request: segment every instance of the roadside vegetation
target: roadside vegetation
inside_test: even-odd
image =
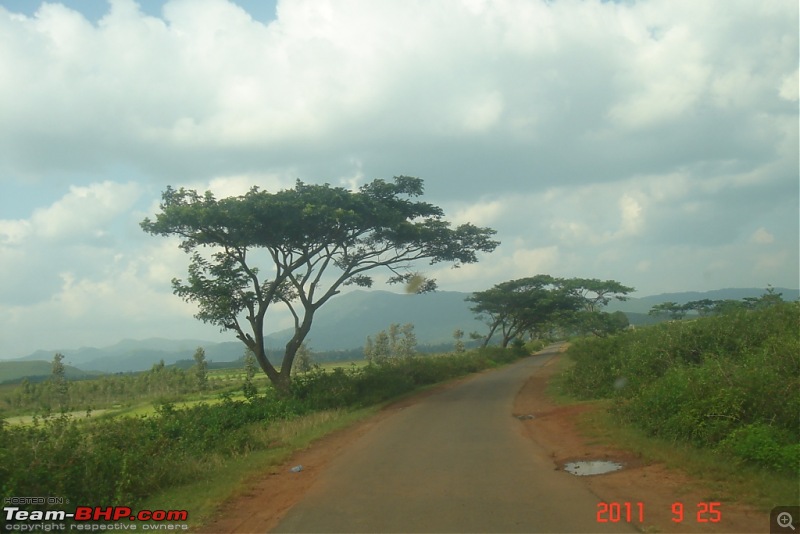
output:
[[[613,421],[628,424],[649,436],[672,443],[677,447],[689,446],[712,453],[739,468],[754,468],[796,481],[800,471],[800,302],[782,302],[769,293],[749,307],[731,306],[716,315],[689,320],[672,321],[603,338],[584,338],[573,342],[568,353],[575,363],[562,377],[563,389],[581,399],[607,399]]]
[[[524,348],[518,344],[508,349],[494,347],[434,356],[413,355],[383,358],[369,364],[325,369],[315,366],[309,371],[295,374],[289,395],[269,385],[255,386],[246,370],[241,374],[235,399],[232,390],[221,393],[216,401],[178,407],[173,401],[158,401],[152,414],[123,417],[93,417],[77,420],[64,412],[38,417],[30,425],[12,425],[0,420],[0,491],[3,497],[26,495],[66,496],[74,504],[98,503],[130,506],[140,504],[152,495],[196,481],[220,472],[220,467],[286,445],[277,429],[288,422],[320,414],[327,422],[335,414],[346,414],[379,404],[425,386],[513,361],[542,347],[542,343],[533,343]],[[48,387],[67,398],[75,384],[61,381],[55,376]],[[196,386],[201,383],[197,367],[189,376],[193,376]],[[206,387],[211,389],[213,381],[206,378]]]

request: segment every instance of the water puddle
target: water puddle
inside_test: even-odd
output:
[[[623,467],[623,463],[603,460],[593,460],[589,461],[583,461],[569,462],[564,465],[564,470],[576,476],[586,476],[604,474],[619,470]]]

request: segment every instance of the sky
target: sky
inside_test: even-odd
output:
[[[507,280],[543,273],[555,276],[612,279],[637,289],[633,296],[737,287],[799,287],[798,4],[795,0],[668,0],[605,2],[594,0],[247,0],[73,0],[60,3],[0,0],[0,358],[20,357],[33,351],[108,345],[125,338],[234,339],[192,318],[195,308],[172,294],[170,279],[185,277],[188,260],[174,239],[145,235],[138,222],[155,214],[166,185],[212,191],[218,198],[245,193],[253,184],[274,192],[302,181],[355,188],[374,179],[408,174],[425,180],[425,200],[443,207],[448,221],[493,227],[502,245],[476,263],[456,270],[440,265],[424,267],[444,291],[480,291]],[[274,313],[269,332],[287,327],[288,316]]]

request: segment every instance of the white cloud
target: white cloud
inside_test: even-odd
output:
[[[48,320],[65,340],[95,337],[121,313],[130,332],[215,331],[192,320],[190,308],[170,293],[169,279],[184,276],[188,260],[173,240],[146,236],[137,223],[158,211],[158,194],[168,184],[213,192],[219,197],[242,194],[254,185],[273,191],[304,181],[356,187],[372,179],[405,174],[425,178],[425,200],[444,207],[448,220],[495,227],[502,245],[479,263],[456,270],[434,266],[442,289],[479,290],[508,279],[546,272],[554,275],[612,278],[650,292],[749,285],[796,285],[798,183],[798,7],[796,2],[657,0],[645,2],[548,2],[535,0],[366,2],[358,0],[280,0],[275,21],[263,25],[229,0],[167,0],[161,18],[144,14],[132,0],[112,0],[109,13],[93,25],[66,1],[43,4],[34,17],[17,16],[0,6],[0,73],[0,101],[14,103],[0,108],[0,184],[22,194],[0,197],[0,241],[0,348],[38,338],[31,326]]]
[[[766,228],[761,227],[752,234],[750,240],[752,243],[761,244],[769,244],[773,243],[775,239],[773,235],[765,229]]]
[[[104,236],[103,228],[116,217],[129,211],[140,195],[140,186],[134,183],[122,184],[107,181],[99,184],[92,184],[86,187],[72,186],[67,194],[49,207],[35,210],[30,220],[30,229],[36,237],[48,240],[92,239]]]
[[[800,72],[796,69],[795,72],[786,76],[782,81],[779,88],[779,95],[784,99],[791,102],[798,102],[798,94],[800,83]]]

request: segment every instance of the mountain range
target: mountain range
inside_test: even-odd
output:
[[[468,334],[473,331],[484,333],[486,326],[469,310],[470,304],[464,300],[470,293],[444,291],[418,295],[400,294],[377,290],[369,291],[357,290],[336,297],[318,311],[306,343],[315,352],[345,351],[361,348],[367,336],[388,328],[391,323],[414,324],[419,345],[448,345],[453,343],[452,333],[458,328]],[[168,365],[183,360],[190,360],[198,347],[204,347],[207,360],[214,362],[231,362],[243,357],[244,345],[232,337],[232,341],[217,343],[196,339],[177,340],[160,338],[137,340],[127,339],[110,346],[101,348],[88,347],[59,350],[66,357],[64,362],[82,371],[120,372],[143,371],[162,360]],[[624,311],[634,325],[653,321],[646,313],[655,305],[669,300],[680,304],[695,300],[705,299],[718,300],[757,297],[764,293],[764,289],[748,288],[735,288],[703,292],[668,293],[612,302],[607,306],[606,311]],[[36,361],[47,362],[48,366],[37,366],[47,374],[55,351],[40,350],[17,360],[0,362],[0,382],[21,378],[19,374],[23,368],[16,364],[16,371],[11,374],[9,365],[21,361]],[[266,346],[275,351],[280,351],[292,334],[291,328],[273,333],[266,337]],[[800,298],[800,291],[794,289],[774,288],[786,301]]]

